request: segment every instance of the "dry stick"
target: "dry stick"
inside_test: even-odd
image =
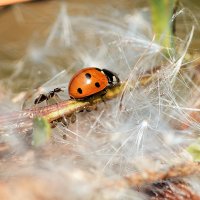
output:
[[[51,122],[64,116],[65,115],[70,115],[78,111],[83,110],[92,105],[101,103],[101,102],[113,99],[114,98],[120,94],[124,86],[124,83],[122,83],[118,85],[111,88],[108,88],[104,96],[98,95],[90,100],[80,100],[82,101],[77,100],[73,100],[71,99],[55,104],[41,108],[29,109],[30,110],[26,110],[34,115],[32,116],[39,116],[44,117],[50,122]]]
[[[86,109],[92,105],[101,103],[102,102],[110,100],[116,97],[122,92],[125,85],[125,82],[107,89],[106,93],[103,96],[99,95],[94,96],[93,99],[80,101],[71,99],[64,101],[51,105],[43,107],[38,107],[24,110],[20,112],[14,112],[3,115],[0,115],[0,134],[5,133],[7,129],[8,130],[14,130],[15,133],[17,128],[21,132],[26,132],[26,131],[31,129],[32,127],[33,120],[32,119],[36,117],[42,117],[46,118],[49,122],[51,122],[60,118],[64,116],[69,116],[74,113],[79,111],[82,110]]]
[[[156,182],[162,180],[166,180],[176,178],[180,178],[185,177],[191,175],[200,173],[200,167],[199,163],[191,162],[187,162],[189,163],[186,163],[178,165],[171,167],[166,171],[154,171],[156,172],[148,171],[144,171],[146,172],[136,174],[136,173],[130,175],[122,178],[122,179],[109,182],[110,183],[106,183],[106,187],[123,188],[129,188],[141,186],[145,184],[155,183]]]

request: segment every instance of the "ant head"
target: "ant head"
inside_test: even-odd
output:
[[[52,91],[56,93],[63,91],[61,88],[56,88]]]

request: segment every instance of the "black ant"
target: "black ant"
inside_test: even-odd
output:
[[[52,98],[58,95],[56,94],[62,91],[65,91],[60,88],[55,88],[55,89],[45,94],[41,94],[34,100],[34,104],[36,105],[39,104],[44,101],[47,101]],[[73,114],[69,116],[64,116],[59,119],[54,121],[51,124],[53,129],[54,128],[55,128],[58,122],[62,122],[63,126],[69,127],[69,123],[74,123],[76,120],[76,115]],[[86,111],[90,112],[91,110],[95,110],[98,108],[95,106],[91,106],[91,108],[86,109]],[[83,110],[79,111],[81,112],[85,110]]]
[[[46,101],[52,98],[58,94],[56,93],[62,92],[60,91],[64,91],[60,88],[55,88],[54,90],[49,92],[50,93],[45,94],[41,94],[35,99],[34,103],[35,105],[40,103],[44,101]]]
[[[58,95],[56,94],[62,91],[65,91],[60,88],[55,88],[55,89],[45,94],[40,94],[34,101],[34,103],[35,105],[40,103],[44,101],[46,101]],[[62,125],[68,127],[70,122],[73,123],[75,122],[76,118],[76,116],[72,114],[73,115],[68,116],[64,116],[52,122],[51,123],[51,127],[54,128],[57,126],[57,123],[62,122]],[[65,139],[67,138],[62,138]]]

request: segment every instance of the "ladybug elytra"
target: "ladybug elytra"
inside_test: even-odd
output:
[[[70,97],[76,99],[83,99],[91,96],[106,89],[109,86],[113,86],[119,83],[121,81],[120,80],[116,74],[106,69],[101,69],[93,67],[89,67],[87,68],[81,69],[81,70],[74,74],[74,75],[69,83],[68,89]]]

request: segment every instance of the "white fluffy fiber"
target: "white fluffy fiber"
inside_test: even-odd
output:
[[[4,133],[0,140],[8,143],[12,148],[2,172],[4,177],[12,175],[14,180],[10,179],[13,184],[19,179],[18,184],[23,186],[23,177],[30,176],[41,186],[37,190],[35,185],[28,192],[18,188],[19,199],[36,199],[35,193],[41,190],[41,195],[48,199],[146,199],[145,195],[133,189],[123,188],[119,189],[106,187],[107,182],[122,179],[130,174],[147,170],[156,171],[192,159],[185,149],[193,140],[195,132],[199,133],[199,124],[194,124],[193,128],[185,130],[177,130],[173,124],[189,121],[188,110],[193,110],[190,102],[191,94],[198,90],[192,84],[190,72],[186,77],[179,74],[179,70],[184,63],[184,59],[193,36],[194,28],[190,27],[181,39],[176,37],[177,52],[170,50],[168,56],[162,52],[163,47],[156,43],[151,27],[149,9],[127,10],[104,4],[98,5],[71,2],[65,3],[51,2],[34,4],[35,8],[27,5],[15,7],[13,11],[18,17],[17,23],[27,28],[29,23],[33,27],[30,38],[22,42],[26,47],[23,55],[18,55],[4,45],[2,49],[15,57],[13,62],[8,61],[12,73],[9,77],[2,80],[2,92],[6,87],[8,91],[1,99],[0,110],[5,112],[5,106],[14,110],[19,110],[23,100],[8,103],[8,99],[14,98],[26,90],[32,93],[39,85],[40,91],[48,91],[54,88],[67,85],[73,73],[82,67],[94,66],[111,70],[117,73],[122,81],[136,81],[136,85],[125,90],[123,100],[119,97],[103,104],[99,105],[97,109],[90,112],[76,113],[76,122],[65,128],[60,123],[53,131],[54,145],[40,150],[35,150],[26,143],[26,139],[20,137],[20,132],[10,131]],[[147,86],[143,87],[138,84],[141,76],[156,66],[161,66],[154,81]],[[15,167],[11,155],[20,157]],[[62,94],[60,98],[68,98],[67,90]],[[195,184],[199,180],[190,178],[190,182]],[[67,140],[63,140],[63,135],[67,135]],[[8,62],[1,60],[0,65]],[[21,43],[11,44],[15,47]],[[33,10],[40,9],[38,13]],[[179,15],[185,15],[182,11]]]

